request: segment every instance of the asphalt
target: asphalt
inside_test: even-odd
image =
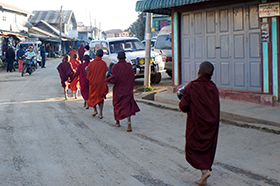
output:
[[[280,134],[280,107],[264,106],[258,104],[248,103],[224,99],[220,99],[220,121],[224,123],[231,124],[243,127],[254,128],[258,130],[261,130],[278,134]],[[161,89],[151,92],[147,92],[141,93],[135,96],[136,101],[141,102],[160,107],[179,111],[179,106],[178,108],[179,100],[176,93],[171,93],[167,92],[167,89]]]

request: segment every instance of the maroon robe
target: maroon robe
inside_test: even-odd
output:
[[[186,140],[185,151],[186,159],[194,168],[202,170],[212,170],[211,167],[213,163],[216,149],[218,135],[219,121],[220,110],[219,97],[219,93],[217,88],[215,84],[209,78],[201,76],[195,80],[189,83],[183,91],[183,95],[181,100],[179,104],[180,109],[184,112],[187,112],[188,118],[187,116],[186,137],[185,135]]]
[[[123,59],[113,66],[111,71],[112,75],[105,80],[108,82],[114,84],[113,91],[113,98],[114,114],[115,120],[120,120],[132,116],[130,115],[135,115],[135,113],[140,111],[140,110],[134,99],[133,92],[135,82],[135,78],[133,70],[131,64],[126,62],[125,59]]]
[[[85,61],[84,63],[80,64],[77,68],[77,70],[74,77],[75,79],[75,77],[79,77],[80,86],[81,90],[81,94],[84,100],[88,100],[89,90],[89,81],[86,77],[86,73],[85,69],[88,65],[90,61]]]
[[[74,70],[70,62],[68,62],[63,59],[63,60],[59,65],[57,68],[58,71],[60,75],[62,87],[65,89],[68,89],[68,86],[73,79],[75,71]]]
[[[83,58],[85,50],[84,46],[82,44],[78,49],[79,59],[82,63],[83,62]]]

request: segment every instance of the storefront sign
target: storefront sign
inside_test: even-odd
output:
[[[280,16],[279,7],[280,9],[280,3],[278,2],[273,2],[275,3],[271,3],[259,4],[259,16],[260,18],[265,17],[271,17]]]
[[[265,22],[263,23],[261,23],[261,42],[270,42],[269,29],[269,23]]]

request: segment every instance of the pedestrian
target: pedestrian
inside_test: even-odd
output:
[[[45,55],[46,51],[43,44],[41,44],[40,49],[41,63],[41,68],[46,68],[45,65]]]
[[[78,49],[79,59],[82,63],[83,62],[83,58],[85,50],[85,46],[84,48],[83,44],[82,42],[79,48]]]
[[[26,52],[23,47],[23,45],[20,45],[20,48],[17,52],[18,66],[19,73],[20,72],[22,72],[23,66],[23,57]]]
[[[66,99],[67,101],[68,97],[67,95],[69,83],[72,81],[74,76],[75,72],[70,62],[70,56],[66,54],[63,59],[62,61],[57,68],[58,71],[61,79],[61,83],[64,90],[65,101]]]
[[[89,49],[90,49],[89,45],[87,45],[86,44],[85,49],[84,55],[89,55],[90,57],[91,60],[92,58],[91,57],[91,53]]]
[[[195,168],[201,170],[202,175],[200,179],[194,182],[201,186],[206,184],[207,179],[210,175],[211,168],[213,163],[216,149],[218,135],[219,123],[220,108],[219,97],[219,93],[217,88],[215,84],[211,79],[214,69],[213,63],[206,61],[201,63],[198,71],[198,78],[190,82],[183,91],[182,90],[183,95],[179,104],[180,110],[188,114],[187,121],[185,139],[186,137],[185,152],[186,160]]]
[[[48,52],[48,57],[52,57],[51,52],[51,47],[50,42],[49,44],[48,42],[46,47]]]
[[[111,70],[111,75],[105,80],[108,82],[114,84],[113,89],[113,97],[114,117],[116,121],[116,123],[112,126],[119,127],[120,127],[120,120],[127,118],[127,132],[131,132],[132,131],[131,124],[131,115],[135,115],[136,113],[140,111],[140,110],[137,104],[134,99],[133,91],[135,82],[135,77],[132,66],[129,62],[128,64],[125,59],[126,57],[124,52],[119,52],[117,57],[119,61],[118,62],[118,63],[113,66]]]
[[[10,72],[8,71],[12,72],[13,68],[13,64],[15,60],[15,52],[12,46],[9,46],[7,51],[6,52],[5,56],[7,61],[7,72]]]
[[[107,92],[108,94],[108,87],[106,82],[105,77],[107,71],[107,67],[106,63],[102,60],[103,55],[103,51],[104,50],[100,49],[96,51],[96,58],[92,61],[89,64],[87,70],[87,77],[89,81],[89,93],[88,106],[94,108],[94,112],[92,115],[94,116],[98,114],[96,106],[98,105],[99,107],[99,114],[98,116],[101,120],[103,117],[102,111],[103,111],[104,100],[106,97]]]
[[[74,91],[75,93],[75,99],[77,99],[78,90],[80,90],[80,87],[79,78],[77,75],[77,78],[76,76],[70,84],[70,88],[72,92],[71,95],[73,98],[74,96]],[[73,57],[72,61],[71,59],[70,62],[72,66],[75,71],[77,70],[77,68],[81,63],[78,59],[78,55],[76,54],[74,54]]]
[[[75,47],[73,47],[73,49],[69,52],[70,60],[74,59],[74,56],[73,58],[74,54],[75,54],[79,55]]]
[[[80,87],[81,94],[84,100],[84,106],[87,110],[89,108],[87,104],[88,100],[89,92],[89,81],[86,77],[86,73],[85,69],[87,68],[89,63],[90,63],[90,59],[89,55],[84,55],[84,63],[81,63],[77,68],[77,70],[74,76],[74,78],[77,77],[79,77]]]

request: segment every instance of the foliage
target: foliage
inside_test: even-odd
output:
[[[128,29],[125,30],[130,32],[130,36],[134,36],[138,38],[140,41],[144,40],[145,32],[145,24],[146,20],[144,16],[143,17],[143,13],[141,13],[138,15],[138,19],[134,22],[132,23]]]
[[[142,86],[144,87],[140,87],[139,86],[138,91],[143,92],[148,92],[153,90],[154,89],[150,86]]]

